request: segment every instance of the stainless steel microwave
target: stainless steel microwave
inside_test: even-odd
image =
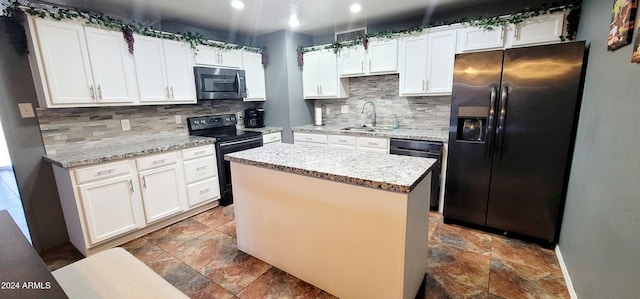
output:
[[[194,67],[194,71],[197,97],[198,100],[234,99],[241,99],[246,97],[246,79],[244,70],[209,67]]]

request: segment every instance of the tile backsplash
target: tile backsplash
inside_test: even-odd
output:
[[[314,107],[323,107],[323,124],[328,125],[336,125],[351,126],[371,123],[372,108],[369,104],[361,114],[365,101],[372,101],[375,105],[377,126],[392,126],[394,115],[398,118],[400,128],[424,129],[448,131],[450,111],[450,96],[418,97],[402,97],[398,96],[399,86],[399,77],[396,73],[391,75],[384,75],[349,78],[349,97],[345,99],[315,100]],[[348,112],[341,113],[342,106],[348,106]],[[326,113],[329,108],[329,114]]]
[[[201,101],[196,104],[180,105],[108,107],[82,108],[36,109],[46,153],[54,154],[63,147],[65,151],[70,151],[90,148],[92,143],[96,143],[105,139],[112,138],[134,137],[141,134],[188,134],[186,117],[216,114],[235,113],[261,105],[262,103],[245,102],[237,100],[223,100],[221,101]],[[131,129],[127,131],[122,131],[121,120],[129,119]],[[182,123],[176,124],[176,115],[180,115]]]

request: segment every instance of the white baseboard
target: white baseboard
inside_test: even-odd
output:
[[[568,292],[569,292],[570,298],[574,299],[578,299],[577,293],[576,293],[574,288],[567,268],[562,255],[560,249],[558,245],[556,245],[555,250],[556,255],[564,277]]]

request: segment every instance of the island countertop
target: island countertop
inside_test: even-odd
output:
[[[256,148],[224,155],[225,160],[275,170],[344,183],[395,192],[408,193],[428,174],[436,160],[434,159],[365,152],[356,152],[342,149],[326,148],[321,148],[309,146],[281,143],[277,143],[269,146]]]
[[[51,162],[52,164],[67,168],[77,167],[131,158],[148,154],[177,150],[214,143],[215,138],[184,135],[142,135],[129,138],[113,138],[87,145],[86,149],[61,152],[44,156],[44,160]]]
[[[346,135],[354,136],[377,137],[392,138],[407,139],[431,141],[437,141],[447,143],[449,138],[449,132],[445,131],[425,129],[417,129],[401,127],[397,129],[393,129],[377,128],[372,131],[360,130],[344,130],[344,128],[350,126],[346,124],[340,125],[324,125],[320,126],[308,125],[296,127],[292,128],[293,132],[323,134]]]

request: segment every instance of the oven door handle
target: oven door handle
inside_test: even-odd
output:
[[[230,146],[238,144],[256,141],[260,141],[262,140],[262,136],[261,136],[253,138],[236,141],[228,142],[223,142],[219,143],[219,145],[222,149],[222,147]]]

